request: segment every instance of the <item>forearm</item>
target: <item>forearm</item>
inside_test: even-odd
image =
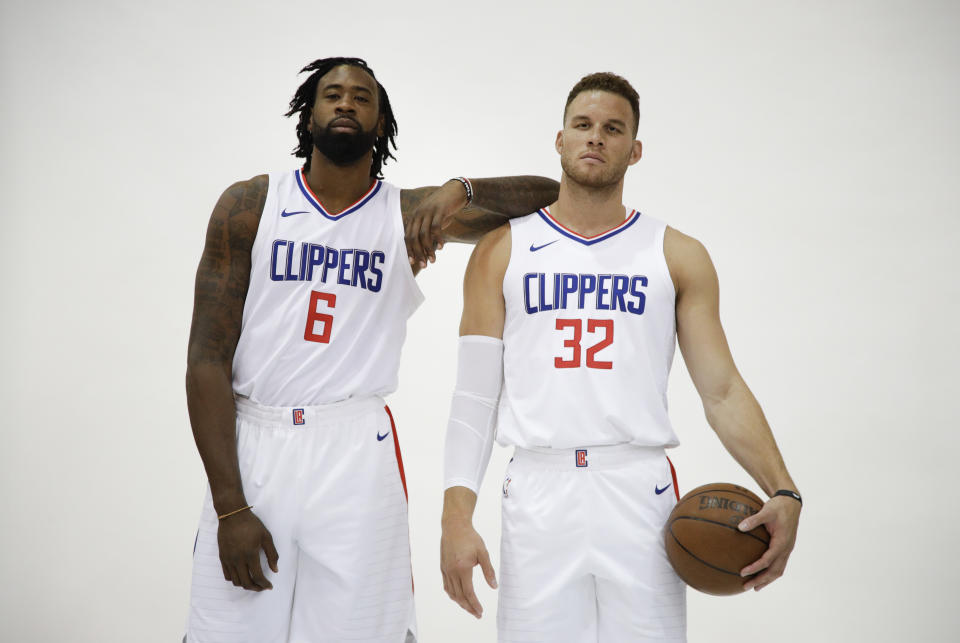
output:
[[[472,206],[510,218],[531,213],[557,200],[559,192],[559,183],[554,180],[537,176],[516,176],[478,179],[471,179],[473,190]]]
[[[473,189],[473,199],[469,206],[454,215],[452,223],[444,230],[448,240],[474,243],[485,234],[512,218],[529,214],[556,201],[559,193],[559,183],[551,179],[537,176],[516,176],[478,179],[469,179]]]
[[[235,409],[229,367],[215,362],[201,362],[188,365],[186,380],[188,408],[195,441],[209,481],[215,510],[220,515],[247,505],[243,490],[237,455]]]
[[[797,489],[788,472],[769,426],[758,403],[742,378],[736,377],[722,396],[704,398],[704,407],[707,419],[726,449],[769,496],[779,489]]]

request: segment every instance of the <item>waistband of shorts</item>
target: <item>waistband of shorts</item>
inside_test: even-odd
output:
[[[666,457],[665,449],[661,447],[650,447],[631,444],[618,444],[616,445],[588,446],[580,448],[559,449],[535,447],[529,448],[515,447],[514,460],[543,468],[558,469],[598,469],[619,467],[628,464],[659,461]]]
[[[349,420],[383,409],[386,405],[384,400],[377,396],[353,398],[329,404],[322,405],[287,407],[267,406],[256,403],[244,397],[235,396],[236,416],[263,423],[287,427],[309,427],[335,421]]]

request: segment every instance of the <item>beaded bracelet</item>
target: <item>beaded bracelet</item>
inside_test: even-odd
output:
[[[459,182],[463,185],[466,191],[467,204],[469,205],[473,199],[473,191],[471,182],[467,178],[463,177],[455,177],[451,179]]]

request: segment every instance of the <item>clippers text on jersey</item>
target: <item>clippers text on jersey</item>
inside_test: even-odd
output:
[[[640,275],[556,273],[549,275],[542,273],[528,273],[523,276],[523,286],[525,310],[528,314],[572,308],[620,311],[640,315],[644,314],[646,295],[641,289],[648,286],[648,277]]]
[[[385,252],[378,250],[371,251],[360,249],[338,249],[320,244],[276,239],[272,245],[270,269],[270,278],[274,281],[312,281],[316,278],[319,282],[328,283],[334,281],[339,284],[362,288],[374,292],[380,292],[383,280],[383,274],[381,269],[385,262]]]

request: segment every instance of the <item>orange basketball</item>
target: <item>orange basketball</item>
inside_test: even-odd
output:
[[[740,577],[740,569],[760,558],[767,549],[770,537],[763,524],[748,532],[741,532],[737,526],[743,519],[758,512],[764,504],[760,498],[745,488],[730,483],[715,483],[698,487],[682,497],[669,516],[665,529],[665,542],[667,555],[677,574],[690,586],[705,593],[716,595],[729,595],[742,592],[748,577]]]

